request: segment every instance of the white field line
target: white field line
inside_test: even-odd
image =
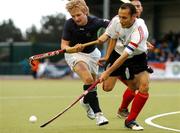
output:
[[[72,98],[76,96],[2,96],[1,98],[0,96],[0,100],[17,100],[21,99],[19,100],[24,99],[28,99],[26,100],[31,99],[59,99]]]
[[[179,132],[180,132],[180,129],[175,129],[167,127],[162,126],[154,123],[151,121],[157,118],[162,117],[169,115],[176,114],[180,113],[180,111],[176,111],[178,112],[171,112],[157,115],[150,117],[145,120],[145,124],[146,123],[149,125],[159,128],[172,131]]]
[[[59,99],[70,98],[77,97],[81,94],[77,95],[68,95],[52,96],[0,96],[0,100],[9,100],[13,99],[11,100],[26,99]],[[177,94],[156,94],[150,96],[152,97],[180,97],[180,94],[176,93]],[[98,95],[98,97],[111,98],[115,97],[114,98],[120,97],[123,95],[121,94],[117,95]]]

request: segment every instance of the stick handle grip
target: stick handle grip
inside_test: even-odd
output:
[[[96,41],[93,41],[86,43],[83,44],[81,45],[85,47],[98,44],[100,42],[98,40],[94,40]],[[70,47],[66,49],[66,52],[69,53],[73,53],[77,52],[76,49],[77,48],[71,47]]]
[[[54,51],[46,52],[48,53],[39,54],[32,56],[29,58],[29,64],[32,65],[33,65],[33,60],[37,60],[49,57],[53,56],[58,55],[61,53],[69,52],[75,50],[73,48],[70,48],[66,49],[62,49]],[[83,46],[85,47],[97,44],[100,42],[97,40],[93,41],[87,43],[84,43]]]
[[[89,46],[94,45],[99,43],[99,41],[97,40],[93,41],[87,43],[85,43],[82,45],[86,47]]]

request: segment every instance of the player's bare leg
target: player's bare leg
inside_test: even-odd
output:
[[[138,124],[137,125],[136,119],[138,115],[139,115],[147,100],[149,96],[148,92],[149,86],[149,73],[145,71],[143,72],[142,72],[137,75],[136,74],[134,81],[136,87],[137,85],[139,89],[133,100],[130,112],[126,120],[125,121],[125,125],[126,127],[131,129],[134,130],[143,130],[143,127]]]
[[[103,87],[102,85],[103,90],[107,92],[111,91],[114,87],[116,83],[117,79],[117,77],[109,77],[107,80],[103,81]]]
[[[96,119],[96,124],[100,126],[103,125],[108,124],[108,120],[104,117],[99,105],[99,101],[98,100],[96,88],[93,89],[95,90],[93,90],[86,95],[81,101],[81,106],[82,104],[85,109],[86,109],[88,117],[91,119],[97,118]],[[96,75],[90,73],[89,69],[86,63],[85,63],[81,61],[76,64],[74,70],[75,68],[75,71],[80,77],[83,81],[84,83],[83,87],[85,91],[90,85],[91,87],[91,85],[95,80],[96,79]],[[94,112],[94,116],[93,114]],[[84,106],[85,105],[87,106]]]

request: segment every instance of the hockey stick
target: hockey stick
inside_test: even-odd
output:
[[[100,80],[99,79],[97,80],[86,90],[76,99],[74,99],[76,100],[72,102],[72,103],[59,113],[48,121],[40,126],[42,128],[46,126],[47,125],[52,122],[63,114],[76,104],[81,98],[88,94],[89,91],[93,90],[95,86],[99,83],[100,83]]]
[[[41,59],[53,56],[58,55],[62,53],[63,53],[73,50],[73,48],[67,48],[69,49],[64,49],[52,51],[46,53],[40,54],[35,55],[30,57],[29,60],[30,64],[33,65],[33,62],[31,61]],[[81,44],[85,47],[97,44],[99,43],[97,39],[96,41],[92,41],[87,43]]]

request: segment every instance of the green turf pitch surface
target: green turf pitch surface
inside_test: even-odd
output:
[[[119,103],[122,98],[122,94],[126,87],[119,81],[116,85],[113,91],[109,92],[105,92],[101,90],[101,85],[98,85],[98,89],[100,104],[104,114],[109,120],[109,124],[105,126],[100,127],[96,126],[95,120],[89,120],[86,116],[86,114],[82,107],[78,103],[73,107],[57,119],[45,127],[40,129],[40,125],[48,120],[68,106],[74,100],[82,93],[82,82],[78,80],[34,80],[0,80],[0,133],[128,133],[133,131],[124,128],[124,121],[116,117],[116,113],[118,108]],[[174,133],[171,131],[161,129],[147,125],[144,121],[149,117],[160,114],[170,112],[180,111],[180,83],[177,81],[151,81],[150,92],[150,97],[144,108],[139,116],[137,120],[145,129],[143,132],[148,133]],[[164,126],[180,130],[180,114],[175,114],[153,120],[155,123]],[[36,115],[38,119],[36,123],[30,123],[28,120],[31,115]]]

